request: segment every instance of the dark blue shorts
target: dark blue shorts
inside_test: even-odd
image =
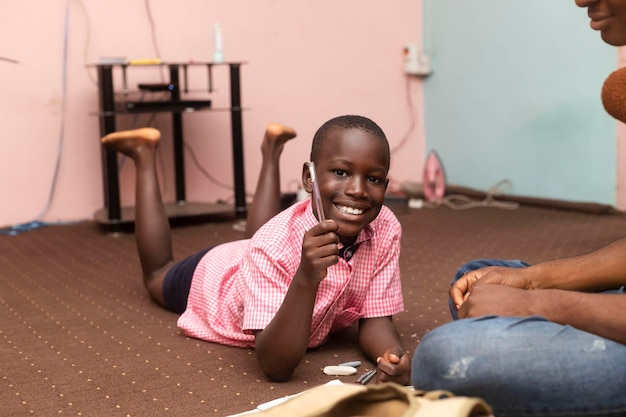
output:
[[[213,246],[196,253],[181,261],[174,264],[167,272],[163,280],[162,291],[165,308],[178,314],[182,314],[185,310],[187,305],[187,301],[194,272],[196,267],[203,256],[214,247]]]

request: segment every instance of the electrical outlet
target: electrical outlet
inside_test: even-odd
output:
[[[404,72],[409,75],[420,76],[426,76],[430,75],[432,71],[431,67],[430,58],[425,54],[419,52],[416,44],[408,44],[403,48],[404,60]]]

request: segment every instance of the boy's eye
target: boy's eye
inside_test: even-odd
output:
[[[367,176],[367,181],[373,184],[380,184],[384,182],[384,178],[379,177],[375,176],[369,176],[368,178]],[[341,177],[346,177],[351,175],[346,171],[339,169],[334,169],[333,172],[336,176]]]
[[[382,182],[383,180],[382,178],[378,177],[370,176],[372,177],[368,177],[368,181],[374,184],[378,184]]]

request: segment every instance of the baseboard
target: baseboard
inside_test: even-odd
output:
[[[504,201],[512,201],[523,205],[543,207],[564,210],[584,212],[595,214],[623,214],[623,212],[610,205],[588,202],[581,202],[542,198],[538,197],[521,196],[504,194],[497,194],[496,199]],[[488,195],[486,192],[466,187],[446,184],[446,195],[455,194],[462,194],[469,197],[484,198]]]

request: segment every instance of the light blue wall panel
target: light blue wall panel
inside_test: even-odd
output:
[[[507,193],[533,197],[615,204],[616,170],[616,123],[604,111],[600,97],[603,80],[616,68],[617,58],[616,50],[602,42],[598,34],[589,29],[586,11],[575,6],[574,0],[424,0],[424,48],[433,60],[434,73],[424,82],[426,150],[435,149],[442,159],[449,183],[484,190],[504,178],[511,179],[513,186]]]

